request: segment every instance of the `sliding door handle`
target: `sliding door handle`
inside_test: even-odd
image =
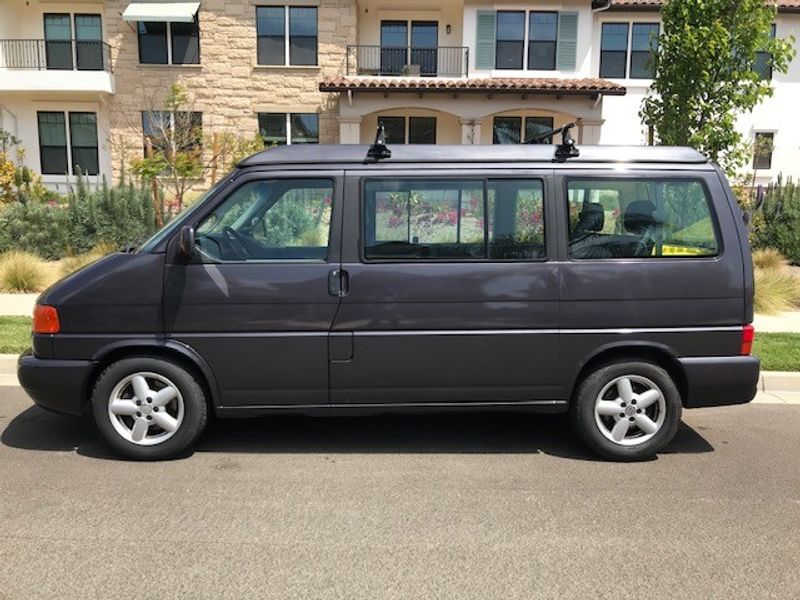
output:
[[[340,297],[346,296],[349,291],[349,276],[348,272],[342,269],[334,269],[329,272],[328,279],[328,291],[331,296]]]

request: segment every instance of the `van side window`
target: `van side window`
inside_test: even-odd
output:
[[[198,225],[196,232],[196,243],[204,253],[216,259],[226,261],[314,259],[323,260],[327,259],[333,189],[333,181],[326,179],[274,179],[248,182],[238,188]]]
[[[364,185],[364,255],[367,260],[527,260],[545,258],[543,206],[543,183],[537,179],[448,180],[438,179],[381,179],[366,181]]]
[[[719,249],[714,218],[706,188],[700,180],[682,179],[609,179],[569,180],[568,187],[569,231],[569,254],[571,258],[585,259],[620,258],[685,258],[717,256]]]

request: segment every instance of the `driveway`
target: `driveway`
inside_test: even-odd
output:
[[[49,414],[33,406],[17,386],[0,386],[0,599],[143,598],[429,599],[754,598],[800,598],[800,406],[765,404],[687,412],[675,442],[656,461],[619,465],[595,460],[576,441],[563,417],[504,414],[311,419],[291,417],[214,423],[192,455],[178,461],[147,464],[115,460],[86,421]]]

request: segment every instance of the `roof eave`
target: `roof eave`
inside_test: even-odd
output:
[[[553,89],[531,88],[469,88],[405,87],[369,87],[342,85],[329,85],[322,83],[318,86],[320,92],[335,92],[398,93],[412,93],[416,94],[427,93],[452,94],[515,94],[573,96],[586,96],[594,99],[600,95],[611,96],[623,96],[627,94],[627,89],[623,87],[604,89]]]

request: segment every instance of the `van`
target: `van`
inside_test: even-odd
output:
[[[614,461],[651,458],[675,436],[683,409],[747,403],[755,396],[760,360],[750,355],[753,336],[753,275],[746,222],[722,171],[697,152],[688,148],[536,145],[386,147],[379,139],[372,145],[294,145],[265,150],[242,161],[232,173],[138,249],[112,254],[57,283],[39,297],[33,321],[32,349],[19,358],[20,384],[40,407],[71,415],[93,414],[100,434],[121,455],[137,459],[162,459],[186,453],[211,419],[286,414],[366,414],[385,411],[514,410],[567,413],[578,434],[593,451]]]

